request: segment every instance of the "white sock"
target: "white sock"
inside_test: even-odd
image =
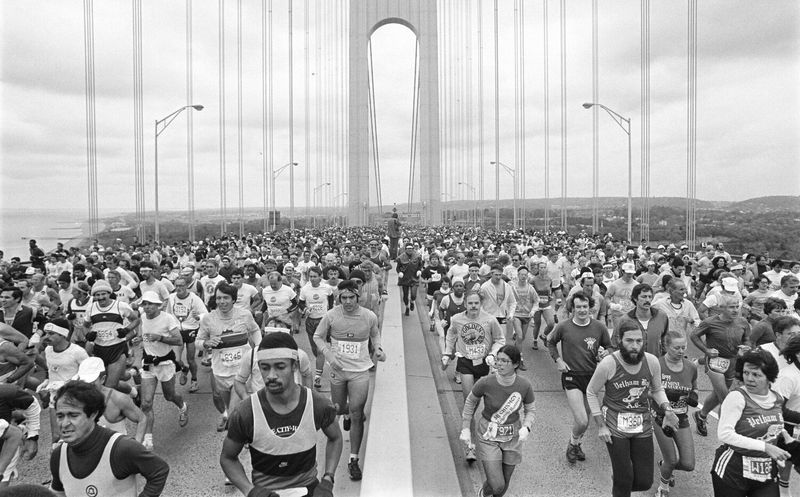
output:
[[[570,438],[570,443],[573,445],[580,445],[582,441],[583,435],[580,435],[576,437],[573,435],[571,435]]]
[[[352,453],[351,452],[349,461],[357,460],[358,458],[358,454],[354,454]]]

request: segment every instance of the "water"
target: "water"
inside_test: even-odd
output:
[[[4,258],[7,260],[14,256],[18,256],[24,261],[29,259],[28,239],[36,239],[38,246],[46,252],[53,250],[58,242],[63,242],[68,247],[68,241],[80,237],[84,234],[84,228],[88,227],[84,222],[86,218],[86,211],[63,210],[4,209],[0,214],[0,250],[4,250]]]

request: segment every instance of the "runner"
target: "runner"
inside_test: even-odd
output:
[[[466,311],[452,316],[447,332],[445,345],[442,357],[442,367],[445,371],[452,358],[457,357],[456,372],[461,374],[462,391],[466,401],[476,381],[490,373],[490,367],[494,364],[497,351],[506,344],[505,335],[496,319],[481,308],[481,293],[469,293],[465,298]],[[465,446],[465,456],[468,462],[476,461],[475,445],[470,443]]]
[[[587,387],[587,400],[599,431],[598,436],[605,443],[611,460],[613,488],[611,493],[615,497],[629,497],[632,491],[644,491],[651,488],[653,479],[653,461],[652,418],[649,408],[648,393],[665,413],[663,425],[673,430],[678,430],[679,421],[664,391],[661,380],[661,370],[658,358],[644,351],[644,337],[637,323],[622,321],[616,331],[620,349],[605,357],[598,365]],[[598,395],[604,387],[605,391],[601,407]]]
[[[56,419],[54,406],[55,392],[78,373],[78,369],[81,363],[89,357],[82,347],[69,342],[69,323],[63,319],[57,319],[45,325],[42,343],[45,347],[43,355],[47,366],[48,376],[39,386],[37,390],[43,400],[43,404],[50,407],[49,414],[52,438],[54,442],[58,440],[58,425]]]
[[[98,421],[98,425],[123,435],[127,436],[127,427],[125,421],[128,420],[136,424],[135,441],[143,442],[147,426],[145,414],[136,406],[131,397],[113,389],[107,387],[103,384],[106,374],[105,366],[100,358],[90,357],[80,364],[77,374],[71,379],[93,384],[98,388],[105,398],[105,408],[102,415]],[[59,442],[60,424],[58,430],[53,432],[54,447]],[[53,404],[57,393],[53,392]],[[55,406],[50,410],[55,412]]]
[[[517,304],[510,284],[503,280],[503,269],[501,265],[497,264],[491,267],[490,279],[483,284],[480,291],[481,299],[481,303],[484,311],[495,317],[503,329],[506,337],[506,342],[512,342],[513,326],[508,322],[508,318],[514,316]]]
[[[586,457],[581,446],[583,436],[589,425],[589,406],[587,402],[587,386],[596,369],[598,362],[610,353],[611,341],[606,326],[601,322],[592,318],[590,312],[593,302],[593,298],[581,293],[577,293],[568,299],[569,306],[573,309],[573,315],[571,319],[559,323],[550,335],[547,345],[551,356],[561,374],[561,381],[573,419],[572,429],[566,452],[566,460],[573,465],[577,460],[584,461]],[[559,354],[558,347],[560,342],[563,355]]]
[[[697,366],[691,361],[685,358],[687,343],[686,335],[679,331],[671,330],[664,336],[665,354],[659,358],[662,384],[671,406],[679,421],[677,430],[672,431],[662,428],[665,414],[657,408],[651,408],[651,415],[655,418],[654,429],[656,438],[663,458],[659,463],[660,471],[660,482],[655,497],[667,497],[671,487],[675,486],[674,470],[693,471],[695,464],[695,450],[688,415],[688,407],[698,407]]]
[[[721,313],[704,320],[691,336],[692,343],[706,356],[706,372],[712,385],[712,391],[705,399],[701,410],[695,411],[694,416],[697,432],[702,436],[707,436],[707,415],[724,400],[734,379],[738,351],[740,346],[751,346],[748,340],[749,330],[749,324],[742,318],[738,316],[739,302],[734,296],[722,295],[719,301]],[[705,342],[700,338],[705,336]]]
[[[800,369],[798,365],[800,361],[800,335],[800,322],[795,320],[786,331],[782,330],[781,335],[790,337],[782,346],[781,357],[786,364],[784,368],[779,368],[778,376],[773,386],[774,391],[786,400],[784,412],[788,411],[800,412]],[[778,481],[781,496],[790,496],[789,485],[795,454],[792,458],[785,461],[784,467],[779,469],[779,477]],[[792,436],[797,429],[795,425],[786,424],[785,427]]]
[[[129,354],[127,341],[133,337],[140,320],[138,316],[129,305],[123,302],[113,301],[110,297],[112,290],[109,284],[103,280],[99,280],[92,287],[92,302],[84,317],[84,322],[90,326],[90,330],[86,335],[86,340],[92,344],[87,346],[87,351],[92,355],[102,358],[107,371],[106,386],[117,389],[125,393],[130,393],[130,386],[120,381],[125,372],[126,360]]]
[[[144,315],[141,320],[141,334],[133,340],[143,343],[143,366],[141,374],[141,409],[145,413],[147,426],[143,441],[144,447],[151,451],[153,447],[152,431],[154,422],[153,403],[156,387],[160,384],[165,401],[172,402],[179,410],[179,427],[185,427],[188,422],[188,407],[181,394],[175,391],[176,358],[171,346],[178,346],[182,343],[178,321],[173,315],[160,311],[163,303],[157,293],[145,290],[141,299]]]
[[[197,295],[189,291],[190,278],[181,275],[175,281],[175,293],[170,294],[167,304],[166,311],[177,319],[181,339],[181,345],[177,347],[177,360],[176,364],[180,364],[181,373],[180,384],[185,385],[187,381],[187,372],[191,373],[191,381],[189,393],[194,393],[199,390],[197,370],[195,342],[202,318],[208,311],[201,298]],[[186,363],[181,362],[183,357],[184,347],[186,351]]]
[[[322,284],[322,276],[320,268],[315,266],[308,269],[309,282],[301,290],[299,298],[299,307],[305,319],[305,328],[315,360],[314,388],[320,389],[322,385],[321,380],[324,368],[325,356],[319,350],[313,336],[323,316],[332,306],[333,289],[326,284]]]
[[[503,496],[508,489],[516,465],[520,464],[522,459],[521,444],[528,438],[535,418],[534,391],[530,381],[516,374],[522,358],[519,349],[513,345],[505,345],[498,350],[495,362],[496,372],[477,381],[467,397],[463,408],[461,439],[468,447],[472,445],[471,426],[478,403],[483,399],[484,407],[478,422],[477,452],[482,464],[486,477],[478,496]]]
[[[270,319],[277,319],[293,328],[293,322],[291,314],[297,306],[297,295],[290,285],[285,284],[279,271],[275,270],[268,273],[268,285],[262,291],[262,295],[266,310],[264,314],[263,323]]]
[[[514,345],[517,345],[517,340],[524,343],[532,317],[538,309],[538,304],[539,300],[538,295],[534,288],[528,281],[529,272],[526,266],[519,266],[517,269],[517,277],[511,286],[516,303],[515,311],[512,320]],[[538,350],[538,341],[534,338],[532,346],[533,350]]]
[[[373,312],[359,305],[359,288],[353,280],[345,280],[338,285],[340,305],[326,312],[316,330],[314,337],[318,350],[322,352],[330,366],[331,376],[331,398],[339,414],[344,416],[343,427],[345,431],[350,430],[350,456],[348,466],[351,479],[357,481],[362,479],[362,470],[359,464],[359,453],[363,436],[364,424],[364,407],[366,403],[369,387],[369,371],[373,364],[368,348],[372,345],[377,360],[385,362],[386,356],[382,348],[377,318]]]
[[[276,491],[301,488],[304,493],[295,492],[290,495],[313,495],[319,497],[332,497],[335,471],[341,455],[343,445],[342,436],[336,421],[336,410],[322,395],[295,383],[295,373],[298,369],[298,346],[289,333],[270,333],[262,340],[257,353],[257,362],[266,387],[258,390],[240,404],[232,414],[229,428],[220,457],[220,464],[227,477],[247,497],[270,497]],[[322,430],[327,439],[323,477],[317,481],[316,457],[317,430]],[[245,445],[249,446],[252,462],[252,480],[248,478],[238,456]]]
[[[56,399],[56,411],[64,443],[54,449],[50,457],[50,468],[52,475],[51,489],[67,497],[86,497],[87,495],[125,497],[156,497],[161,495],[169,473],[169,466],[163,459],[148,451],[139,443],[96,424],[105,407],[104,395],[94,385],[79,381],[70,381],[58,391]],[[140,475],[147,481],[140,493],[137,487],[136,475]]]
[[[736,373],[743,381],[744,385],[732,390],[722,403],[717,434],[722,445],[717,449],[711,473],[715,497],[779,496],[779,487],[777,479],[778,464],[782,465],[790,456],[788,452],[778,447],[779,438],[785,433],[782,414],[784,398],[771,389],[770,385],[778,377],[778,365],[769,353],[757,349],[746,352],[736,364]]]
[[[405,247],[405,252],[399,255],[396,260],[396,268],[398,275],[398,284],[402,289],[402,297],[405,308],[405,315],[409,317],[409,312],[415,310],[415,303],[417,295],[417,290],[422,267],[422,263],[421,259],[414,249],[414,245],[409,243]]]
[[[553,283],[547,275],[547,262],[542,262],[535,266],[536,271],[530,281],[537,293],[539,302],[538,308],[534,314],[533,335],[534,341],[540,338],[545,346],[547,343],[548,336],[555,326],[555,310],[552,285]],[[540,331],[542,319],[544,319],[546,325],[540,336]]]
[[[213,403],[220,414],[217,431],[223,431],[227,428],[228,410],[231,405],[231,393],[233,389],[235,376],[239,369],[242,359],[250,353],[250,347],[257,346],[261,338],[260,330],[251,313],[234,307],[236,299],[236,288],[225,282],[220,282],[213,291],[216,308],[202,317],[196,342],[198,347],[203,348],[211,357],[211,382]]]

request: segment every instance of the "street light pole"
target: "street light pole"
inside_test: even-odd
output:
[[[517,226],[517,177],[516,170],[505,164],[501,161],[493,161],[489,163],[496,166],[498,171],[497,180],[497,188],[499,192],[499,168],[501,167],[512,177],[513,183],[513,225],[516,230]],[[499,201],[498,203],[498,213],[499,211]]]
[[[632,171],[631,148],[631,118],[626,118],[602,104],[596,103],[585,103],[582,105],[586,110],[596,105],[606,111],[609,115],[620,127],[628,135],[628,183],[627,206],[627,237],[628,243],[632,243]],[[628,127],[623,125],[624,122]]]
[[[473,225],[475,228],[477,225],[477,214],[478,216],[477,210],[476,191],[475,187],[468,183],[464,182],[459,182],[458,185],[463,185],[470,188],[472,194],[472,198],[474,205],[473,210],[474,214]]]
[[[313,223],[313,227],[316,228],[316,219],[317,215],[316,211],[317,205],[317,195],[319,190],[326,186],[330,186],[331,184],[330,182],[326,182],[319,185],[313,189],[313,198],[314,208]]]
[[[275,184],[278,177],[284,170],[290,166],[296,166],[299,164],[296,162],[290,162],[286,164],[274,171],[272,181],[271,189],[272,211],[273,222],[272,227],[272,231],[276,231],[276,215],[275,208],[276,210],[275,197]]]
[[[154,191],[155,203],[154,232],[154,241],[160,242],[159,204],[159,180],[158,157],[158,137],[182,111],[191,108],[198,111],[203,110],[203,105],[188,105],[182,107],[160,120],[155,120],[154,129],[154,159],[155,193]]]

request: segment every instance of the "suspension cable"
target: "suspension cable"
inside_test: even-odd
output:
[[[408,210],[410,214],[413,200],[416,171],[416,150],[419,121],[419,93],[420,85],[418,56],[419,58],[419,41],[415,39],[414,70],[412,108],[412,118],[411,141],[409,181]]]
[[[520,3],[520,99],[520,131],[522,138],[520,144],[520,161],[519,159],[521,179],[519,183],[521,202],[521,225],[524,232],[526,226],[526,182],[527,178],[526,151],[526,120],[525,97],[525,19],[524,8],[525,2],[521,0]]]
[[[266,3],[262,3],[261,36],[261,59],[262,79],[261,83],[262,95],[262,127],[261,131],[262,145],[262,184],[263,206],[263,231],[267,233],[268,229],[269,207],[268,209],[269,193],[268,146],[267,128],[268,110],[268,105],[267,86],[268,82],[267,71],[267,40],[268,18],[268,7]]]
[[[219,103],[220,109],[219,114],[220,170],[220,222],[221,236],[224,236],[226,225],[226,161],[225,142],[226,138],[225,133],[225,37],[224,14],[224,0],[219,0],[218,5],[218,33],[219,39],[218,43],[219,73]]]
[[[187,112],[187,172],[188,192],[187,199],[189,214],[189,237],[190,241],[194,241],[196,237],[195,226],[194,172],[193,151],[193,112]],[[193,105],[193,65],[192,48],[193,42],[192,19],[192,0],[186,0],[186,105]]]
[[[379,145],[377,132],[376,105],[374,79],[372,41],[368,41],[368,99],[369,123],[373,166],[376,191],[376,200],[380,208],[380,212],[382,212],[382,188],[380,170]]]
[[[544,130],[544,194],[545,198],[544,215],[544,230],[546,234],[550,229],[550,193],[549,188],[550,182],[549,149],[550,145],[549,116],[549,35],[548,0],[543,0],[543,95],[544,99],[543,106]]]
[[[599,106],[595,104],[592,108],[593,142],[592,203],[592,234],[598,233],[599,229],[599,204],[598,200],[599,188]],[[592,102],[599,103],[599,53],[598,0],[592,0]]]
[[[243,146],[242,95],[242,17],[241,0],[237,0],[237,70],[237,144],[238,166],[238,193],[239,235],[241,238],[244,234],[244,185]]]
[[[560,7],[560,27],[561,83],[561,143],[562,147],[561,154],[562,163],[561,180],[561,229],[566,232],[567,228],[567,140],[567,87],[566,64],[566,0],[561,0]]]
[[[144,201],[144,175],[143,126],[141,53],[142,49],[141,40],[141,0],[133,0],[132,4],[133,36],[133,77],[134,99],[134,170],[136,190],[137,210],[137,231],[140,241],[146,240],[145,219],[146,207]]]

